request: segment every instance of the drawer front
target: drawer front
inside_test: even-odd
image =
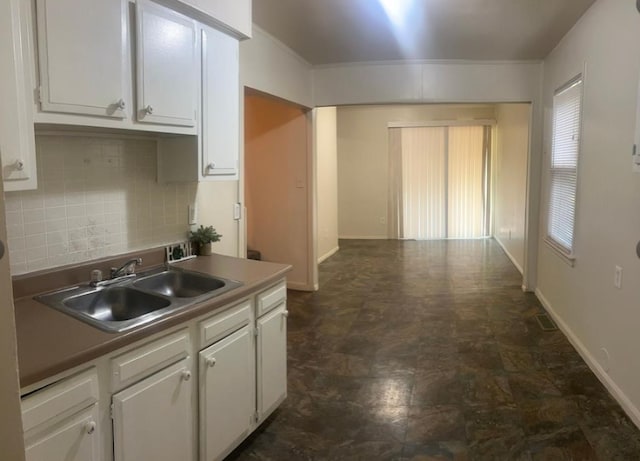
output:
[[[287,294],[286,285],[285,281],[281,281],[276,285],[258,294],[257,297],[256,316],[259,317],[273,309],[285,301]]]
[[[112,376],[112,391],[116,391],[145,377],[189,355],[190,345],[188,330],[182,330],[175,333],[134,349],[113,359],[111,364]]]
[[[25,452],[27,461],[86,461],[102,459],[100,452],[100,430],[98,404],[93,405],[66,419],[60,423],[50,427],[43,425],[44,431],[36,430],[34,434],[25,433]]]
[[[97,373],[95,367],[75,376],[63,380],[34,393],[22,399],[22,410],[23,426],[25,433],[46,422],[53,422],[58,421],[94,404],[98,401],[99,393]]]
[[[200,322],[199,326],[200,336],[200,348],[205,347],[223,338],[246,325],[252,323],[252,305],[251,300],[245,300],[239,304],[225,311]]]

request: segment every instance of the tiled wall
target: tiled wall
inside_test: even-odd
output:
[[[197,183],[161,184],[156,183],[156,141],[72,136],[36,136],[38,183],[38,191],[5,192],[5,200],[11,269],[13,275],[84,261],[183,240],[188,229],[187,221],[188,205],[195,204]]]

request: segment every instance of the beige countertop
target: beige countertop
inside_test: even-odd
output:
[[[15,306],[20,382],[21,387],[25,387],[96,358],[170,327],[180,324],[200,315],[214,311],[257,290],[268,286],[284,276],[291,268],[287,265],[249,260],[218,255],[200,257],[176,264],[177,267],[244,282],[242,286],[219,296],[180,310],[158,320],[123,333],[107,333],[34,300],[31,293],[15,300]]]

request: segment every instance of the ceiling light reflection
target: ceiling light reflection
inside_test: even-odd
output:
[[[391,22],[396,28],[404,26],[411,10],[415,0],[379,0],[387,15]]]
[[[391,26],[391,30],[398,45],[402,51],[405,59],[411,59],[415,58],[417,52],[416,29],[416,25],[420,23],[421,19],[421,7],[416,0],[378,0],[384,11],[388,19]]]

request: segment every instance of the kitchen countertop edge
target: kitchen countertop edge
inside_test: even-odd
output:
[[[289,265],[256,261],[219,255],[199,258],[175,264],[178,268],[240,281],[243,285],[219,296],[208,299],[172,313],[165,317],[125,332],[117,333],[105,332],[36,301],[30,296],[15,300],[16,323],[20,385],[22,389],[93,360],[128,345],[208,313],[213,315],[220,309],[261,290],[283,278],[292,269]]]

